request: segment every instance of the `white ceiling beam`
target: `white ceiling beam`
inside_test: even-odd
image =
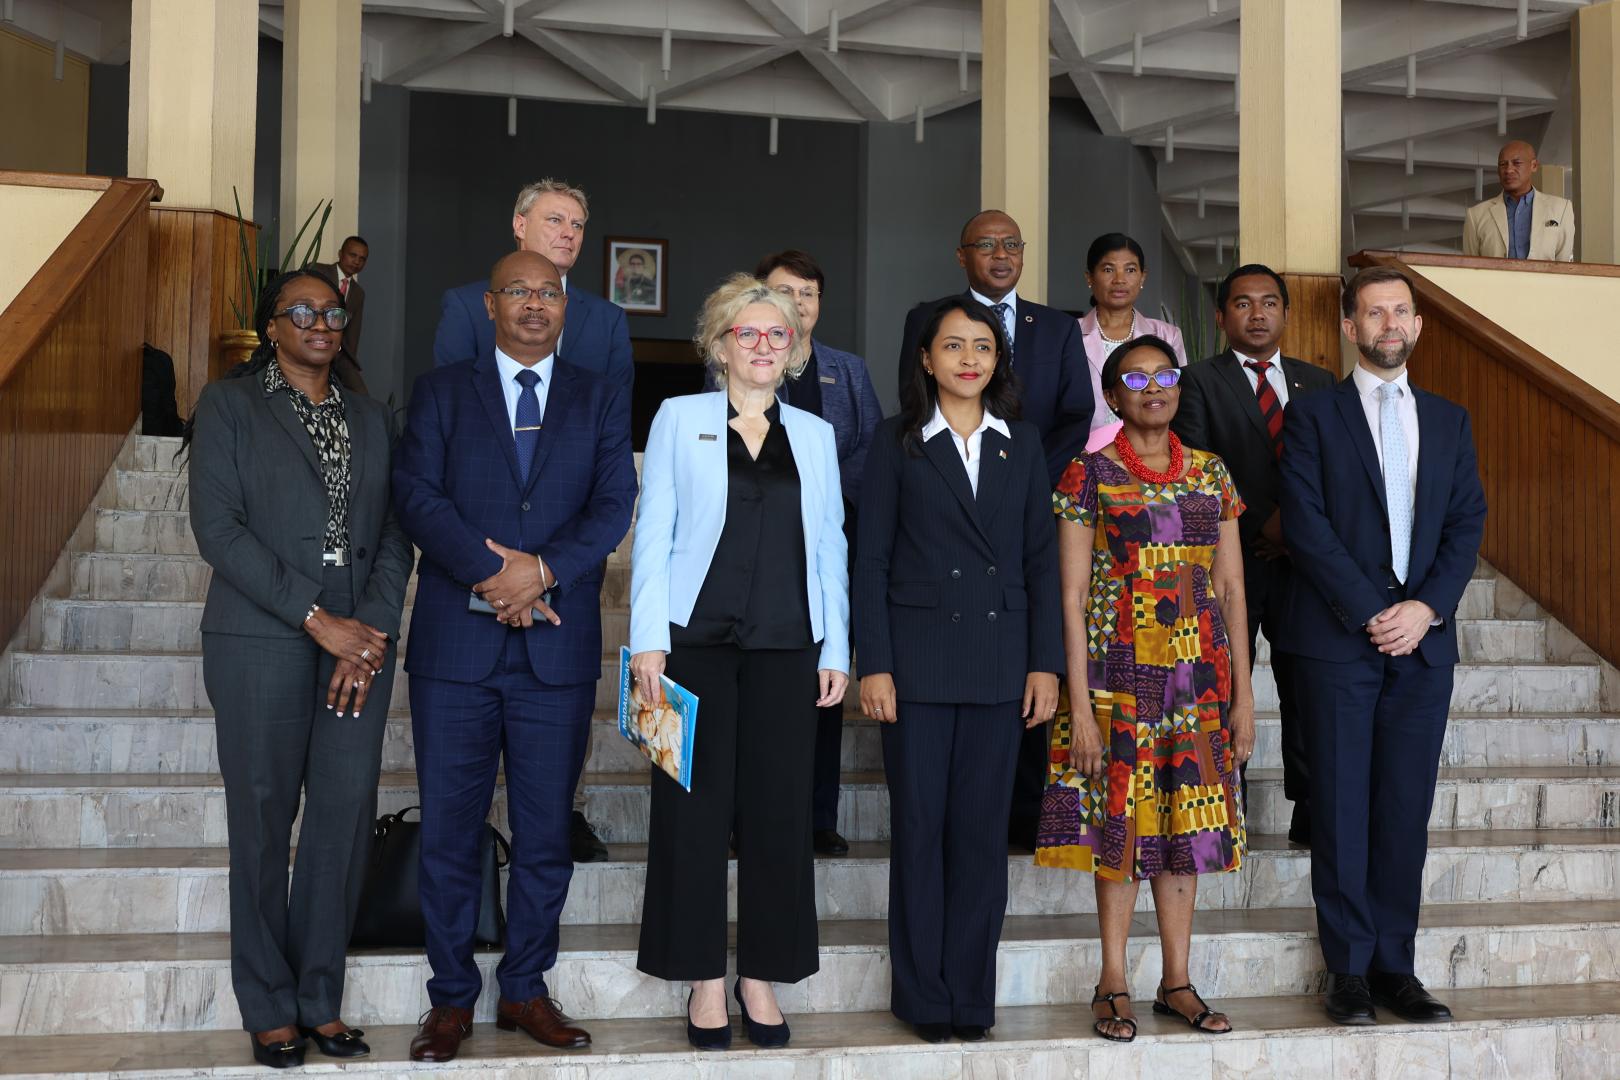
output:
[[[1116,52],[1131,49],[1136,35],[1140,33],[1145,44],[1188,31],[1208,29],[1237,21],[1239,13],[1239,0],[1220,0],[1218,15],[1210,16],[1208,0],[1153,0],[1147,3],[1130,0],[1098,11],[1081,14],[1079,39],[1082,53],[1087,60],[1103,59]]]
[[[1233,115],[1234,108],[1233,88],[1190,80],[1159,77],[1104,76],[1101,81],[1115,103],[1115,111],[1122,133],[1129,137],[1145,135],[1170,124],[1189,125]]]
[[[383,82],[404,84],[469,53],[485,43],[502,35],[500,22],[462,23],[449,28],[424,19],[424,25],[405,36],[383,41],[380,66],[374,77]]]
[[[1149,44],[1143,44],[1143,74],[1188,78],[1232,81],[1237,74],[1239,62],[1238,38],[1230,33],[1190,32]],[[1133,58],[1129,52],[1104,59],[1087,62],[1099,71],[1129,74],[1133,71]]]
[[[55,0],[12,0],[13,21],[4,28],[51,47],[58,40],[62,40],[66,52],[80,59],[92,62],[104,62],[102,48],[103,25],[101,21]],[[9,108],[17,103],[7,103]]]
[[[807,26],[802,23],[803,7],[799,4],[800,17],[796,18],[788,9],[789,5],[779,0],[742,0],[749,10],[781,36],[792,37],[803,35],[807,30]]]
[[[1344,95],[1342,112],[1345,149],[1352,153],[1393,144],[1403,144],[1406,138],[1425,139],[1433,136],[1485,127],[1494,132],[1498,116],[1495,103],[1422,99],[1392,99],[1385,96],[1348,93]],[[1509,121],[1551,112],[1551,104],[1520,104],[1509,106]]]
[[[830,54],[823,48],[800,46],[799,55],[829,83],[864,120],[881,121],[899,119],[890,112],[889,89],[880,74],[862,70],[862,61],[841,55]]]
[[[596,35],[569,35],[530,26],[519,26],[516,35],[529,41],[542,51],[625,104],[636,104],[645,100],[646,82],[643,65],[631,57],[609,39]]]
[[[830,14],[834,9],[838,12],[841,38],[846,31],[858,29],[920,2],[920,0],[802,0],[806,14],[805,25],[810,33],[825,33],[830,21]]]
[[[677,46],[683,39],[744,44],[774,44],[782,42],[783,36],[755,12],[730,0],[611,0],[561,0],[535,16],[535,21],[546,29],[659,37],[667,26],[677,38]]]
[[[677,51],[670,81],[657,84],[660,107],[673,103],[673,99],[682,94],[705,89],[773,62],[797,51],[793,45],[779,43],[760,47],[722,48],[711,46],[695,61],[683,59],[683,51]]]
[[[1420,72],[1425,59],[1448,56],[1470,49],[1506,45],[1517,41],[1517,11],[1479,10],[1462,19],[1455,7],[1423,3],[1414,5],[1404,0],[1363,0],[1343,7],[1341,56],[1343,77],[1346,85],[1404,72],[1407,55],[1418,55]],[[1568,14],[1533,14],[1529,21],[1532,36],[1561,32],[1568,27]]]
[[[907,6],[898,9],[882,20],[852,27],[840,16],[840,49],[849,48],[885,53],[955,59],[965,47],[973,59],[978,60],[982,53],[981,23],[977,13],[962,9],[942,10],[931,7]]]
[[[535,98],[597,104],[615,104],[618,98],[592,84],[562,64],[536,55],[525,45],[528,56],[521,57],[510,55],[503,49],[469,52],[436,66],[405,84],[411,89],[432,90],[499,97]]]
[[[362,11],[364,15],[384,15],[426,17],[447,21],[487,21],[490,16],[488,11],[473,0],[363,0]],[[273,3],[281,7],[282,0],[260,0],[261,5]]]
[[[1194,192],[1200,186],[1235,182],[1238,175],[1238,159],[1233,153],[1191,150],[1184,146],[1184,135],[1178,130],[1175,162],[1164,162],[1162,154],[1156,155],[1156,186],[1161,195]]]

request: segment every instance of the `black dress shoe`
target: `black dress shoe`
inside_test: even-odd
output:
[[[818,829],[813,831],[813,849],[816,854],[827,856],[840,856],[847,855],[849,851],[849,845],[846,839],[834,829]]]
[[[919,1023],[913,1025],[916,1032],[923,1041],[934,1044],[945,1043],[953,1034],[952,1025],[945,1023]]]
[[[570,841],[572,860],[577,863],[584,863],[608,860],[609,854],[606,846],[598,836],[582,812],[573,810],[570,829]]]
[[[1418,1023],[1450,1022],[1453,1018],[1451,1010],[1428,993],[1416,976],[1373,973],[1368,978],[1372,999],[1380,1006],[1388,1008],[1403,1020]]]
[[[1330,1019],[1342,1025],[1353,1026],[1363,1026],[1376,1024],[1377,1020],[1370,991],[1366,979],[1360,976],[1331,974],[1328,990],[1324,997],[1324,1008]]]
[[[693,992],[689,990],[687,1006],[687,1036],[690,1044],[696,1049],[702,1051],[726,1051],[731,1047],[732,1031],[729,1021],[726,1025],[716,1028],[700,1028],[693,1023],[690,1017],[690,1005]]]
[[[963,1042],[975,1042],[985,1040],[989,1028],[985,1025],[967,1024],[952,1024],[950,1027],[951,1033]]]
[[[1311,847],[1312,835],[1309,803],[1295,802],[1290,825],[1287,836],[1289,842],[1307,847]]]
[[[303,1066],[305,1057],[306,1045],[302,1039],[272,1044],[268,1046],[260,1043],[256,1036],[250,1033],[250,1040],[255,1061],[259,1064],[274,1069],[282,1069]]]
[[[734,995],[740,1007],[745,1029],[750,1042],[760,1048],[774,1048],[786,1046],[790,1038],[790,1029],[786,1020],[776,1024],[765,1024],[754,1021],[750,1016],[743,998],[739,979],[734,986]]]
[[[314,1029],[300,1026],[298,1030],[301,1035],[314,1042],[318,1050],[326,1057],[343,1059],[365,1057],[370,1053],[370,1047],[362,1039],[364,1031],[354,1028],[349,1028],[343,1032],[331,1036],[325,1035]]]

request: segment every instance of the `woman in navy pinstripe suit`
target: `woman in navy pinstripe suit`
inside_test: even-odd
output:
[[[1033,425],[1018,420],[1017,390],[1004,364],[1005,346],[999,320],[975,300],[955,296],[942,301],[923,327],[916,364],[902,387],[902,412],[880,426],[869,454],[863,485],[853,591],[855,639],[861,666],[861,709],[881,724],[891,804],[890,934],[893,1012],[929,1042],[982,1039],[994,1020],[996,952],[1007,898],[1007,829],[1015,763],[1022,732],[1053,717],[1063,659],[1055,532],[1042,444]]]

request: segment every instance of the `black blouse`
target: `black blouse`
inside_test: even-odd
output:
[[[806,588],[807,574],[798,471],[777,404],[764,414],[771,425],[757,459],[751,457],[743,437],[727,423],[728,491],[725,522],[708,572],[686,627],[671,625],[671,645],[706,646],[731,644],[744,649],[797,649],[813,645]],[[728,403],[728,421],[738,414]]]
[[[331,379],[327,397],[318,405],[300,390],[286,381],[277,361],[272,358],[265,371],[263,386],[267,392],[286,391],[300,420],[311,438],[320,467],[328,501],[328,514],[324,536],[325,550],[346,549],[349,545],[349,491],[351,480],[351,449],[344,402],[336,379]]]

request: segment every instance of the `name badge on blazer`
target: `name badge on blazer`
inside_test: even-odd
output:
[[[819,382],[826,384],[836,385],[837,381],[835,377],[824,375],[819,375]]]
[[[699,441],[717,441],[717,435],[708,433],[701,433],[697,436]]]

